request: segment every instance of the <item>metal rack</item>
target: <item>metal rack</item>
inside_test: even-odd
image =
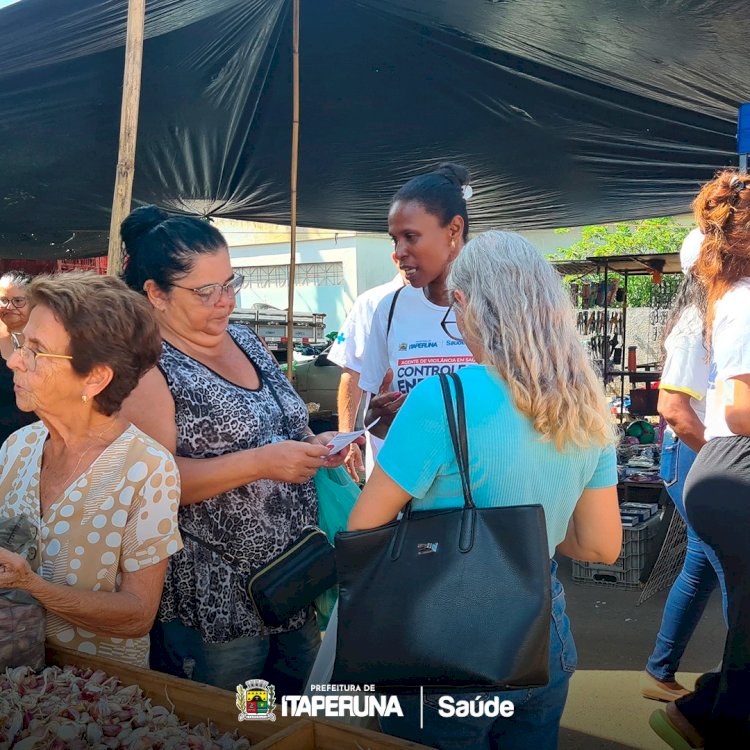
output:
[[[627,370],[624,366],[627,329],[628,285],[630,277],[635,276],[674,274],[682,273],[680,262],[679,253],[665,253],[661,254],[635,254],[604,256],[594,256],[579,260],[552,261],[552,264],[561,275],[582,277],[592,274],[603,276],[604,285],[607,290],[610,274],[618,274],[623,280],[624,297],[621,308],[622,316],[620,329],[623,339],[623,367],[619,370],[610,367],[609,333],[609,310],[613,306],[605,293],[603,308],[604,315],[604,339],[602,376],[605,387],[612,378],[620,378],[620,423],[624,418],[625,379],[629,378],[631,384],[642,382],[648,383],[658,380],[661,376],[661,372],[650,369],[653,365],[641,365],[644,369],[640,372]]]

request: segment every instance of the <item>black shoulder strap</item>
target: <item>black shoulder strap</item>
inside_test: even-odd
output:
[[[475,507],[471,491],[468,456],[468,444],[466,430],[464,399],[463,389],[459,378],[454,372],[451,376],[456,390],[456,403],[458,415],[458,427],[453,405],[453,400],[449,384],[448,377],[444,374],[439,375],[449,429],[462,484],[462,488],[465,502],[464,507],[471,508]]]
[[[264,373],[263,376],[263,380],[280,410],[284,429],[286,432],[286,438],[290,440],[294,438],[291,431],[284,407],[272,382],[272,375]]]
[[[391,327],[397,301],[398,297],[405,287],[403,285],[395,292],[390,306],[389,311],[387,322],[386,339],[390,332]]]

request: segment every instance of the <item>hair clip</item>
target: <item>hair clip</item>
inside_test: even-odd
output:
[[[732,177],[729,185],[730,189],[734,190],[739,193],[746,188],[746,183],[742,180],[736,175]]]
[[[468,184],[463,185],[461,189],[463,198],[466,201],[470,200],[473,195],[473,188]]]

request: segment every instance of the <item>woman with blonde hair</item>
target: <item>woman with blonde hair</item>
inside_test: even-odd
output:
[[[580,560],[613,562],[621,550],[621,529],[616,492],[617,477],[613,438],[602,387],[577,337],[572,306],[557,274],[533,246],[517,234],[491,231],[472,239],[453,262],[447,282],[460,334],[478,364],[461,369],[459,376],[465,392],[471,487],[478,507],[542,504],[546,517],[552,584],[552,611],[549,684],[545,687],[497,694],[516,703],[513,718],[440,718],[436,697],[425,696],[424,729],[420,729],[418,698],[405,699],[405,717],[383,719],[384,731],[440,748],[487,748],[552,750],[557,747],[559,725],[577,656],[565,610],[564,591],[556,576],[555,550]],[[411,498],[414,510],[440,509],[463,505],[460,478],[445,417],[439,379],[431,376],[413,388],[395,419],[371,477],[349,519],[350,530],[369,529],[392,521]],[[494,624],[488,626],[487,637],[492,639]]]
[[[694,203],[695,218],[705,237],[693,272],[706,287],[708,300],[705,322],[705,337],[711,363],[706,401],[706,441],[688,475],[685,485],[685,510],[695,532],[715,552],[725,576],[729,625],[721,673],[709,674],[700,680],[695,692],[652,714],[651,726],[672,748],[704,747],[709,748],[750,747],[750,558],[747,534],[750,524],[750,315],[750,176],[727,170],[702,187]]]

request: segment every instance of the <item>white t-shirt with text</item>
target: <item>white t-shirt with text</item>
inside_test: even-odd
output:
[[[392,368],[394,376],[389,390],[407,394],[420,382],[430,376],[442,373],[448,374],[476,362],[464,342],[454,340],[447,336],[441,325],[448,308],[430,303],[422,289],[406,286],[398,295],[389,333],[387,329],[388,317],[394,293],[385,297],[378,306],[375,312],[360,377],[360,387],[366,392],[377,393],[388,369]],[[372,450],[368,456],[368,469],[370,469],[382,442],[373,438]]]

